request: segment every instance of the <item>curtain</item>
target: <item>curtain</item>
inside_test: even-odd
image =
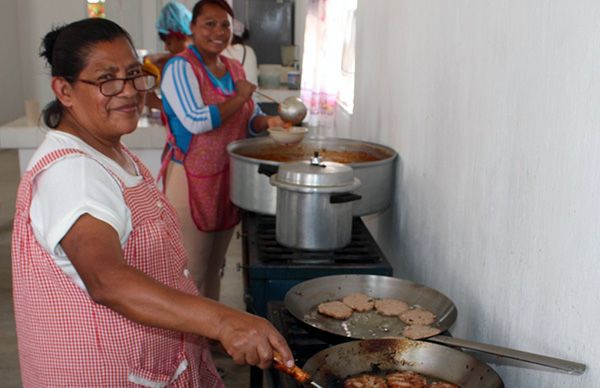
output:
[[[354,12],[356,8],[356,0],[310,0],[306,19],[302,65],[301,97],[309,109],[308,123],[310,127],[316,128],[316,136],[335,136],[335,112],[340,95],[340,91],[346,91],[341,101],[348,100],[352,101],[354,74],[353,60],[354,56]],[[351,79],[352,85],[348,86],[348,73],[351,67]],[[350,88],[351,97],[346,96]]]

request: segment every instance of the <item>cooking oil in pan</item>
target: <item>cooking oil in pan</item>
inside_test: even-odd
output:
[[[312,326],[325,331],[338,334],[346,337],[358,339],[387,338],[385,337],[402,337],[404,329],[406,325],[396,316],[384,316],[373,310],[366,312],[354,312],[351,317],[346,320],[339,320],[327,317],[317,312],[316,306],[305,318],[305,322]]]

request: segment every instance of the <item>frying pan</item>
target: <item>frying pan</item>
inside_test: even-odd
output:
[[[340,336],[355,339],[365,339],[395,337],[401,337],[404,324],[396,317],[383,317],[374,312],[353,314],[348,320],[342,321],[321,315],[316,310],[318,304],[328,301],[337,300],[351,293],[360,292],[375,298],[396,298],[430,311],[438,317],[433,325],[443,332],[451,327],[457,319],[457,309],[453,302],[443,294],[436,290],[407,280],[377,275],[337,275],[312,279],[296,285],[287,292],[284,301],[286,307],[295,318],[317,329]],[[497,346],[446,336],[437,335],[427,338],[427,341],[473,350],[541,365],[562,370],[570,374],[582,374],[587,367],[583,364]]]
[[[325,387],[343,387],[343,379],[361,373],[375,373],[379,371],[402,370],[410,370],[427,376],[436,379],[444,380],[458,385],[464,388],[500,388],[504,387],[502,380],[493,370],[484,363],[465,353],[445,346],[402,338],[376,339],[348,342],[328,348],[316,354],[307,361],[303,368],[316,382]]]

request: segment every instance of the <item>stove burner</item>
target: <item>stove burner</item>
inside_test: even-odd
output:
[[[260,262],[271,264],[325,264],[358,263],[362,264],[382,262],[383,255],[366,227],[360,218],[356,217],[353,220],[351,243],[341,249],[321,251],[310,251],[285,247],[277,243],[275,233],[276,221],[275,217],[256,215],[255,223],[251,223],[248,228],[248,234],[255,236],[256,256]]]

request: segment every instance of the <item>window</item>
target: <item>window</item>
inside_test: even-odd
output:
[[[106,18],[105,5],[106,1],[104,0],[88,0],[87,3],[87,13],[89,18]]]
[[[338,101],[343,108],[347,110],[350,114],[353,113],[355,74],[355,48],[356,26],[356,7],[347,11],[346,18],[346,23],[342,51],[340,83],[338,95]]]
[[[303,101],[308,104],[310,110],[309,125],[325,128],[333,128],[335,112],[338,104],[351,115],[353,111],[355,59],[356,0],[310,0],[305,28],[303,56],[302,61],[302,81],[301,94]]]

